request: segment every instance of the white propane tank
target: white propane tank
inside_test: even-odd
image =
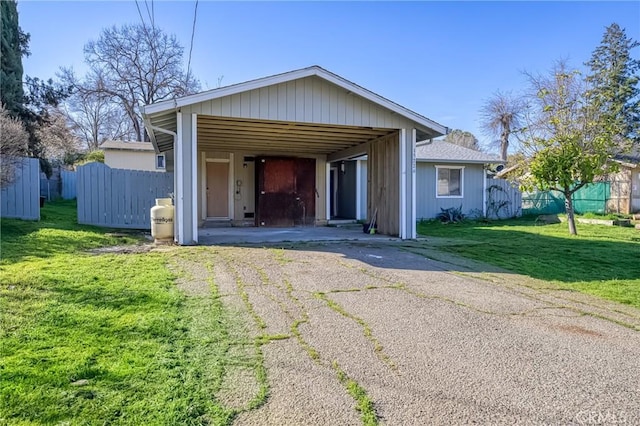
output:
[[[156,242],[165,242],[173,240],[174,232],[174,208],[171,198],[157,198],[155,206],[151,208],[150,216],[151,218],[151,232],[152,236]]]

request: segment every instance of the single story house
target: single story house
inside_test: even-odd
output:
[[[157,154],[151,142],[136,142],[107,140],[99,148],[104,151],[105,164],[111,168],[150,171],[159,171],[164,172],[166,168],[165,154],[161,153]]]
[[[235,225],[270,226],[325,225],[331,217],[331,166],[366,155],[368,159],[366,217],[370,219],[376,214],[379,233],[407,238],[416,237],[416,141],[434,138],[448,133],[446,127],[318,66],[301,69],[144,106],[142,114],[155,151],[167,156],[167,171],[174,171],[175,213],[175,239],[180,244],[198,244],[198,228],[210,221],[228,221]]]
[[[465,216],[481,212],[485,217],[487,213],[487,189],[492,183],[491,178],[487,178],[487,167],[491,164],[504,164],[499,156],[470,149],[440,140],[424,140],[416,143],[416,219],[432,219],[444,208],[461,207]],[[368,161],[365,156],[351,161],[343,161],[331,167],[331,218],[366,220],[367,169]],[[360,187],[359,192],[354,189]]]

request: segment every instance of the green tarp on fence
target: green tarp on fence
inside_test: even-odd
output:
[[[607,202],[610,197],[610,182],[599,182],[586,185],[573,194],[574,213],[583,214],[589,212],[603,214],[606,212],[606,206]],[[535,192],[522,194],[522,211],[523,215],[556,214],[565,212],[565,199],[563,194],[557,191],[539,191]]]

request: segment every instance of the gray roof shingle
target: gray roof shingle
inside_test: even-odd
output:
[[[434,140],[430,142],[418,142],[416,148],[416,157],[417,161],[438,161],[450,163],[505,163],[497,155],[485,153],[440,140]]]
[[[154,148],[151,142],[137,142],[120,141],[108,140],[100,145],[100,149],[126,150],[135,151],[154,151]]]

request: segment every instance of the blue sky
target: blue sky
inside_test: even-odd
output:
[[[219,78],[226,85],[313,65],[318,65],[449,127],[471,131],[484,143],[489,139],[480,132],[478,112],[483,103],[497,90],[518,92],[526,85],[521,71],[544,72],[558,59],[567,58],[574,67],[580,68],[600,42],[606,26],[617,21],[633,39],[640,39],[640,2],[260,2],[217,2],[200,0],[198,10],[191,65],[204,90],[217,87]],[[91,39],[98,39],[101,28],[141,21],[134,1],[22,1],[18,3],[21,28],[31,34],[31,56],[23,60],[26,75],[44,78],[54,77],[60,66],[72,66],[80,75],[84,70],[82,46]],[[153,6],[156,26],[176,35],[185,48],[185,62],[188,53],[196,1],[154,1]],[[137,2],[147,19],[144,0]],[[640,49],[635,49],[634,57],[640,56]]]

